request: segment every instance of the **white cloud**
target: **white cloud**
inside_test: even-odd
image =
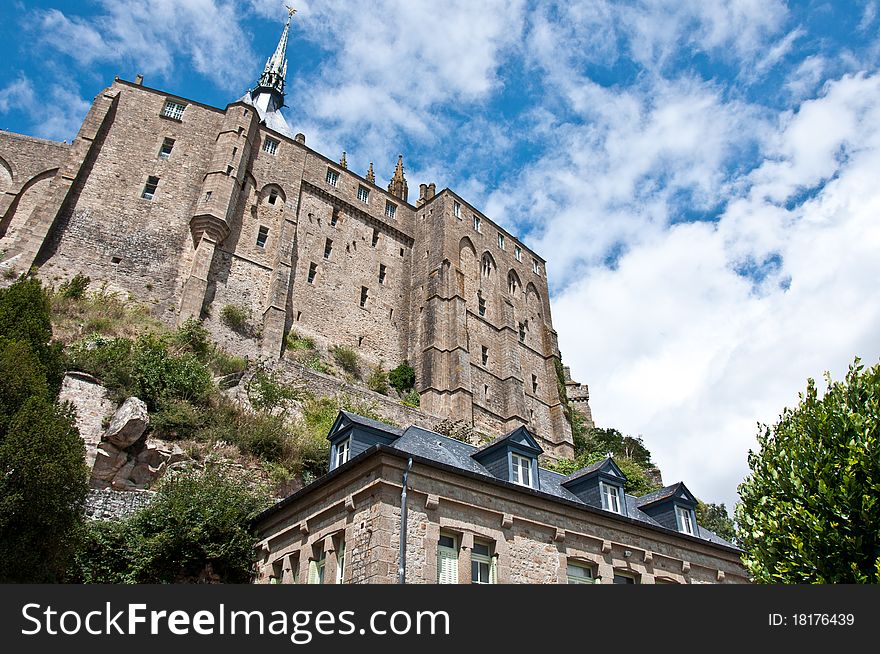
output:
[[[27,112],[34,106],[36,95],[32,82],[25,75],[20,75],[16,80],[12,82],[4,88],[0,90],[0,113],[6,113],[12,111],[18,111]]]
[[[50,85],[43,94],[38,94],[34,84],[26,75],[22,74],[16,80],[0,91],[0,113],[19,112],[27,115],[34,135],[43,138],[59,141],[65,140],[70,141],[75,137],[90,106],[90,102],[82,99],[76,89],[69,84],[57,83]]]
[[[132,62],[140,72],[168,77],[173,73],[177,56],[187,59],[195,70],[213,81],[221,88],[238,92],[253,76],[257,61],[249,46],[250,41],[241,28],[239,6],[227,0],[99,0],[103,13],[86,18],[67,15],[56,9],[36,13],[41,39],[51,47],[72,57],[81,65],[89,65],[97,61]]]
[[[822,96],[803,104],[796,115],[782,117],[767,155],[773,159],[756,168],[739,200],[734,198],[718,223],[681,224],[660,232],[646,226],[651,238],[635,240],[615,271],[599,267],[558,295],[553,311],[563,353],[576,376],[589,380],[594,413],[600,424],[643,435],[670,483],[683,478],[694,492],[709,501],[736,502],[735,487],[747,471],[746,451],[755,446],[756,421],[773,422],[784,406],[794,406],[808,376],[819,378],[827,368],[839,379],[856,354],[873,363],[880,357],[880,289],[875,282],[880,276],[880,193],[875,180],[880,164],[880,77],[848,76],[828,85]],[[747,256],[760,263],[773,253],[779,258],[764,279],[742,276],[735,270]],[[787,210],[775,203],[791,191],[831,178],[815,196]]]

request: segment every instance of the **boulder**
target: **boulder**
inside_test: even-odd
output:
[[[146,405],[143,401],[135,397],[130,397],[121,405],[114,415],[110,425],[104,435],[103,440],[112,444],[119,448],[124,449],[132,445],[142,437],[149,423],[149,417]]]
[[[99,482],[97,485],[101,487],[112,482],[119,472],[127,463],[129,458],[127,453],[114,445],[110,443],[105,442],[98,445],[96,452],[96,457],[92,472],[92,478],[93,482]]]

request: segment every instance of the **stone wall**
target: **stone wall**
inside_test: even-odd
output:
[[[155,496],[155,492],[149,491],[117,491],[109,489],[101,490],[91,489],[87,495],[85,507],[85,514],[87,518],[97,520],[119,520],[129,517],[141,509],[149,505]]]
[[[70,372],[64,376],[59,397],[60,402],[70,401],[76,412],[76,421],[77,427],[86,447],[86,463],[91,471],[95,462],[98,446],[101,442],[106,426],[116,409],[116,403],[109,399],[107,389],[100,385],[99,381],[93,377],[84,373]]]

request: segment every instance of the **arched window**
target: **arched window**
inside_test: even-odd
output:
[[[482,258],[482,265],[481,267],[483,277],[490,277],[492,270],[492,259],[488,254],[484,254]]]
[[[511,271],[508,275],[508,291],[510,295],[515,295],[519,288],[520,284],[517,276],[515,272]]]

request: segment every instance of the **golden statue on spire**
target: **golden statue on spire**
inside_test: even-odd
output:
[[[286,7],[288,11],[289,17],[290,19],[297,11],[296,9],[288,5]]]

